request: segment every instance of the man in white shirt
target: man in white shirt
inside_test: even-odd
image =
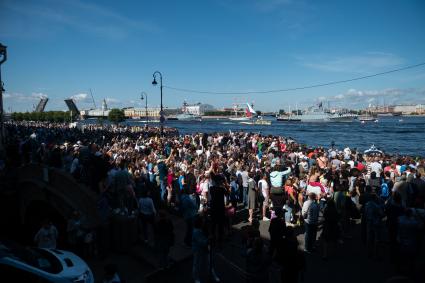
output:
[[[376,172],[376,176],[380,176],[380,175],[382,171],[382,166],[379,162],[379,157],[375,157],[374,162],[372,162],[370,166],[371,168],[371,172]]]

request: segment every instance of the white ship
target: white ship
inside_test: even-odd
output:
[[[201,121],[202,119],[202,117],[203,116],[192,113],[191,114],[188,110],[188,105],[186,101],[184,101],[182,109],[182,113],[175,116],[175,118],[168,118],[168,120],[188,121]]]

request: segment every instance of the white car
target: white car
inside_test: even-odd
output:
[[[93,283],[94,279],[92,272],[86,263],[78,256],[71,252],[61,250],[23,247],[13,243],[7,242],[0,242],[0,282],[42,282]]]

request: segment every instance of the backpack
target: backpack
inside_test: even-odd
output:
[[[380,197],[385,199],[389,197],[390,193],[389,187],[387,183],[385,182],[384,181],[381,185],[381,192]]]

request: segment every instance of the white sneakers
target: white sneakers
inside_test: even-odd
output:
[[[270,221],[270,219],[266,217],[262,217],[264,218],[261,220],[266,221]]]

